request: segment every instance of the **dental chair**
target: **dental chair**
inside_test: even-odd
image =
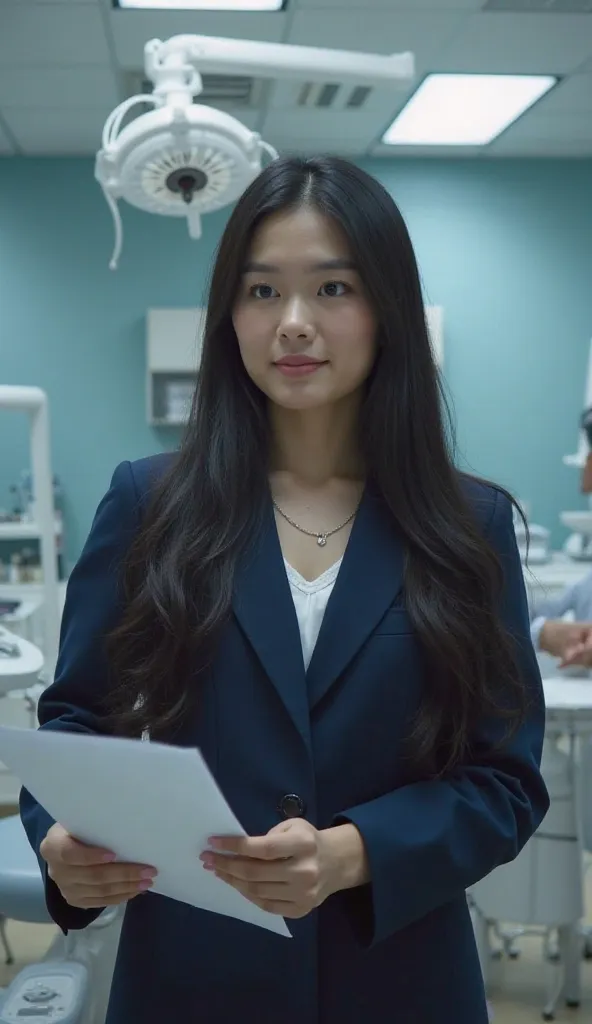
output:
[[[22,969],[5,991],[0,990],[0,1024],[19,1024],[27,1020],[46,1021],[56,1024],[104,1024],[122,917],[119,907],[104,912],[89,928],[65,936],[58,930],[43,960]],[[0,819],[0,942],[4,949],[7,965],[14,962],[6,927],[7,920],[41,924],[52,923],[46,907],[43,881],[37,860],[18,816]],[[36,684],[43,664],[43,656],[35,646],[0,627],[0,698],[12,691],[26,689]]]

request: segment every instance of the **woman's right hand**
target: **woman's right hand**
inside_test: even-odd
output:
[[[115,862],[115,855],[104,849],[86,845],[69,834],[61,825],[56,823],[49,830],[40,847],[41,855],[48,865],[49,877],[55,882],[64,898],[71,906],[83,909],[97,909],[121,904],[150,889],[157,873],[155,869],[144,865]]]

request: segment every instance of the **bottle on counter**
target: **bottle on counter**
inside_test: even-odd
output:
[[[22,548],[21,557],[21,583],[29,583],[33,582],[33,567],[35,559],[35,553],[32,548],[28,547]]]
[[[9,571],[9,582],[13,584],[17,584],[22,582],[21,573],[21,556],[16,553],[11,556]]]

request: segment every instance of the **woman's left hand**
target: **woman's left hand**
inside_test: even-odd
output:
[[[297,818],[278,824],[264,836],[239,838],[212,837],[209,844],[222,853],[204,852],[200,857],[206,869],[214,871],[216,876],[235,888],[260,908],[287,918],[302,918],[319,906],[334,892],[367,881],[367,864],[361,837],[353,825],[345,825],[320,831],[303,819]]]

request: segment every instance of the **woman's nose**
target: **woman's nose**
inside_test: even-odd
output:
[[[315,330],[306,304],[299,300],[295,300],[286,305],[279,325],[278,332],[279,337],[289,341],[308,341],[314,338]]]

